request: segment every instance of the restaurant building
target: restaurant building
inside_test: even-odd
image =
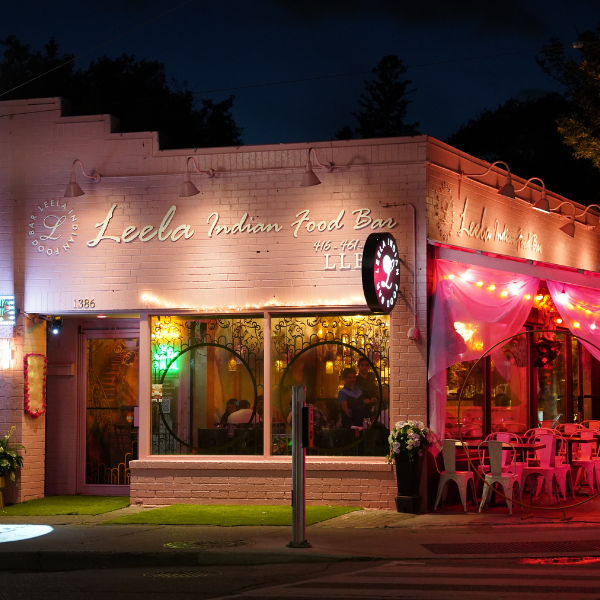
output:
[[[588,343],[595,335],[600,262],[596,214],[543,189],[543,183],[512,176],[512,188],[506,186],[506,165],[489,165],[428,136],[209,149],[161,150],[156,133],[117,133],[118,125],[111,116],[68,117],[59,98],[0,102],[0,301],[5,308],[0,334],[0,435],[13,424],[28,453],[16,486],[7,487],[7,502],[57,494],[130,494],[132,503],[287,503],[290,497],[291,465],[290,399],[292,385],[303,385],[316,414],[314,446],[307,450],[307,501],[393,509],[396,486],[393,469],[387,462],[389,425],[406,418],[428,421],[438,436],[455,435],[459,423],[473,438],[497,430],[521,432],[547,417],[567,421],[597,417],[594,382],[600,353]],[[394,310],[374,313],[366,299],[362,273],[368,236],[392,234],[400,280]],[[358,385],[376,401],[360,423],[350,423],[340,411],[339,392],[344,385],[344,369],[362,369]],[[422,492],[435,483],[431,461],[424,470]],[[498,341],[499,345],[469,373],[470,365]],[[549,214],[532,209],[542,199],[549,201]],[[464,387],[460,412],[457,393]]]

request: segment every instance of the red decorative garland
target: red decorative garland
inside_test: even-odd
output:
[[[31,353],[24,355],[24,404],[25,412],[35,418],[37,418],[46,412],[46,389],[47,367],[47,358],[44,354]],[[43,357],[44,361],[43,376],[43,408],[41,409],[32,410],[29,405],[29,385],[28,380],[29,372],[28,357],[38,356]]]

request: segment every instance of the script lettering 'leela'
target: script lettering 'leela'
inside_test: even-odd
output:
[[[182,237],[189,239],[194,235],[194,231],[190,225],[183,224],[178,226],[173,229],[169,229],[172,220],[176,213],[177,207],[173,205],[167,212],[158,229],[151,225],[142,226],[139,230],[134,226],[125,227],[121,236],[105,235],[116,208],[118,204],[113,204],[103,221],[95,225],[96,228],[100,228],[96,238],[87,242],[87,247],[94,247],[104,240],[128,243],[138,239],[143,242],[151,241],[155,236],[160,241],[165,241],[170,240],[174,242],[178,240]]]

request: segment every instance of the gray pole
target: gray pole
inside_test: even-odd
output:
[[[307,548],[312,546],[306,541],[305,522],[305,449],[302,444],[302,409],[305,403],[306,390],[304,386],[292,386],[292,393],[292,540],[287,546],[291,548]]]

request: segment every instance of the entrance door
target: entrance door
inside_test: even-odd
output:
[[[85,371],[84,378],[85,390],[83,394],[85,405],[82,417],[82,428],[80,460],[80,491],[86,494],[129,495],[130,472],[129,461],[137,459],[137,422],[139,363],[139,332],[120,331],[108,333],[96,332],[84,335],[83,346]]]

